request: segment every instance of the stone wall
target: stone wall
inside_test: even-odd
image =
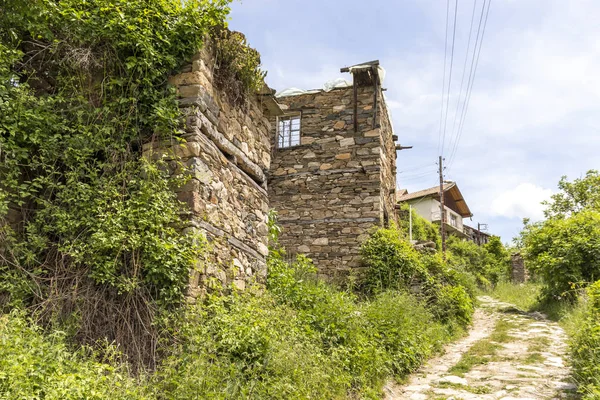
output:
[[[294,114],[301,113],[301,141],[299,146],[277,149],[276,118],[272,119],[273,126],[272,137],[273,153],[269,181],[269,196],[272,208],[277,210],[283,230],[279,240],[290,254],[305,253],[314,260],[322,276],[335,279],[344,277],[352,271],[361,272],[360,245],[368,236],[370,228],[396,220],[394,205],[396,150],[391,128],[380,87],[377,90],[378,101],[377,112],[374,102],[374,88],[372,81],[364,85],[357,85],[357,132],[354,128],[354,88],[348,87],[278,98],[284,112]]]
[[[191,180],[178,190],[178,198],[189,205],[188,229],[198,230],[206,235],[209,241],[209,248],[205,260],[199,260],[197,268],[191,272],[190,297],[195,297],[212,285],[234,285],[243,290],[251,282],[264,282],[266,275],[266,262],[268,238],[267,217],[269,206],[266,177],[271,161],[269,108],[277,110],[277,105],[266,89],[264,97],[251,95],[244,106],[233,106],[223,91],[218,90],[213,84],[214,59],[211,47],[206,45],[180,73],[169,80],[177,88],[181,109],[185,119],[184,141],[174,140],[168,143],[150,143],[145,146],[145,152],[156,157],[172,158],[178,156],[191,176]]]
[[[511,255],[511,278],[512,282],[517,283],[525,283],[528,279],[528,275],[522,255],[520,253],[516,253]]]

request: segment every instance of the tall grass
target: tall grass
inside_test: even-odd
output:
[[[509,282],[501,281],[490,291],[487,294],[502,301],[509,303],[524,311],[531,311],[539,305],[538,302],[539,295],[542,287],[540,284],[531,282],[520,284],[514,284]]]

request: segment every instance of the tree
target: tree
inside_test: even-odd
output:
[[[558,187],[561,191],[551,197],[551,201],[547,201],[543,203],[548,206],[544,213],[546,218],[562,218],[587,209],[593,209],[600,210],[600,172],[596,170],[589,170],[583,178],[576,179],[572,182],[568,181],[566,176],[563,176],[558,183]]]

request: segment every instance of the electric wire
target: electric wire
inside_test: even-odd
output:
[[[444,60],[443,77],[443,81],[441,99],[440,118],[438,138],[438,142],[437,153],[440,154],[441,148],[442,125],[444,110],[445,87],[446,79],[447,52],[448,44],[448,34],[449,20],[450,0],[447,0],[446,21],[445,37],[444,48]]]
[[[446,133],[449,108],[450,100],[450,93],[452,81],[452,77],[454,56],[455,45],[456,33],[457,17],[458,5],[458,0],[455,0],[454,20],[453,27],[453,33],[451,51],[450,63],[449,80],[447,89],[446,108],[445,116],[444,121],[444,127],[442,135],[441,156],[444,152]]]
[[[455,157],[462,134],[464,130],[464,126],[472,93],[472,91],[480,58],[481,50],[486,29],[492,0],[488,0],[488,5],[487,10],[485,14],[485,20],[483,24],[483,28],[480,41],[479,42],[479,48],[477,51],[477,56],[474,69],[472,78],[470,84],[468,88],[468,93],[458,128],[456,141],[450,157],[449,168],[451,167],[454,161]],[[482,9],[482,16],[483,14],[483,7]],[[485,0],[484,1],[484,8],[485,6]]]
[[[474,0],[469,33],[467,44],[467,48],[465,54],[465,58],[463,66],[463,71],[459,90],[458,94],[459,93],[454,116],[454,120],[452,128],[452,132],[449,143],[449,148],[452,149],[454,144],[456,140],[456,124],[458,120],[459,110],[461,103],[461,99],[463,96],[463,90],[469,56],[470,54],[471,42],[473,30],[477,5],[478,0]],[[465,89],[465,94],[463,102],[463,105],[466,101],[466,96],[467,92]],[[473,54],[475,53],[477,42],[476,42],[473,48]],[[470,81],[470,77],[468,81]]]

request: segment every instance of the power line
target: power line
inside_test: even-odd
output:
[[[444,125],[442,140],[441,151],[440,155],[444,152],[446,132],[449,107],[450,99],[450,94],[452,79],[453,64],[455,44],[456,34],[457,11],[458,7],[458,0],[455,0],[454,22],[453,25],[453,35],[452,42],[450,63],[449,80],[447,91],[446,109]]]
[[[444,111],[444,100],[446,89],[445,91],[446,75],[447,54],[448,42],[448,32],[449,18],[450,0],[447,0],[446,21],[445,39],[444,46],[445,44],[444,53],[444,59],[443,80],[441,100],[440,119],[438,139],[438,149],[437,153],[440,154],[441,150],[442,124]]]
[[[412,167],[407,169],[403,169],[403,170],[397,172],[397,174],[402,174],[413,171],[422,169],[432,165],[436,165],[433,163],[428,163],[424,164]]]
[[[461,117],[457,133],[457,138],[453,149],[451,154],[450,167],[451,167],[454,160],[463,131],[467,113],[470,102],[473,87],[479,62],[481,51],[482,46],[485,33],[491,5],[492,0],[489,0],[487,10],[485,14],[485,20],[483,24],[483,28],[480,41],[479,42],[479,48],[477,51],[477,55],[473,72],[472,78],[470,84],[467,88],[468,92]],[[485,7],[485,0],[482,9],[482,17],[483,15],[483,10]],[[480,27],[481,25],[481,18],[480,20]]]
[[[476,5],[478,0],[474,0],[473,4],[473,8],[470,26],[467,49],[466,48],[463,70],[459,92],[458,101],[457,101],[454,119],[451,138],[449,142],[450,144],[450,149],[452,149],[456,139],[456,124],[458,119],[459,111],[464,84],[465,77],[467,68],[467,64],[469,57],[469,52],[470,48],[473,29],[475,18]],[[473,49],[473,55],[476,51],[477,41]],[[463,102],[466,102],[466,96],[467,92],[465,89],[465,97]],[[468,81],[470,81],[470,76]]]

